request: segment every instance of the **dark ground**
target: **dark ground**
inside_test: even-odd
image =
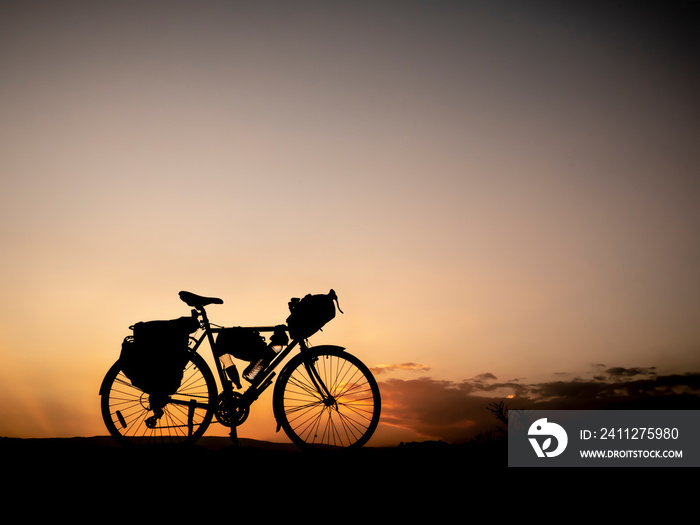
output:
[[[244,439],[236,446],[227,438],[205,437],[190,447],[157,448],[149,449],[139,448],[127,449],[120,447],[109,437],[76,438],[36,439],[0,438],[0,452],[4,475],[19,484],[47,483],[59,487],[69,479],[85,484],[107,482],[117,484],[128,481],[159,480],[168,483],[185,480],[224,480],[254,486],[274,484],[280,480],[284,484],[332,479],[377,484],[385,482],[400,483],[422,480],[433,484],[456,479],[476,469],[486,471],[507,466],[507,451],[504,442],[469,443],[462,445],[451,445],[441,442],[406,443],[396,447],[305,453],[292,445],[270,443]]]
[[[410,443],[391,448],[366,448],[326,453],[306,453],[291,446],[242,439],[237,448],[228,438],[206,437],[190,448],[130,449],[118,447],[110,437],[50,439],[16,439],[0,437],[3,487],[0,498],[6,516],[15,515],[34,518],[69,519],[71,523],[94,522],[173,522],[238,520],[243,521],[309,520],[356,521],[450,519],[478,506],[502,506],[504,473],[519,475],[508,468],[505,441],[454,445],[438,442]],[[521,477],[508,476],[508,486],[524,487],[529,484]]]
[[[548,498],[566,500],[584,481],[590,490],[590,479],[579,472],[557,471],[557,477],[533,477],[531,469],[508,469],[506,440],[452,445],[440,442],[407,443],[403,446],[310,454],[285,445],[242,439],[238,448],[227,438],[205,437],[189,448],[123,449],[109,437],[42,439],[0,438],[3,487],[0,498],[7,517],[15,508],[23,518],[70,519],[72,523],[165,521],[242,520],[273,521],[277,519],[350,521],[449,520],[476,516],[475,510],[495,517],[518,508],[521,501],[529,507],[546,492]],[[605,484],[634,484],[635,477],[620,478],[620,473],[607,473]]]

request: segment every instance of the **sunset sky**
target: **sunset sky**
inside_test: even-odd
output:
[[[341,344],[375,370],[384,398],[383,419],[373,444],[411,440],[465,440],[497,423],[486,409],[489,399],[570,399],[574,387],[586,386],[590,396],[622,381],[660,381],[673,392],[697,395],[700,366],[700,79],[692,2],[587,2],[503,1],[252,2],[4,1],[0,3],[0,241],[2,248],[0,320],[0,437],[92,436],[106,434],[99,411],[98,387],[133,322],[189,315],[179,290],[221,297],[225,304],[208,309],[212,321],[224,325],[284,323],[289,298],[336,289],[344,312],[311,342]],[[273,425],[269,397],[260,399],[239,436],[284,441]],[[208,434],[226,434],[218,424]]]

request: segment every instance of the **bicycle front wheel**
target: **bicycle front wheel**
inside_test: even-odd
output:
[[[110,434],[122,445],[177,444],[191,444],[202,436],[211,422],[217,397],[217,388],[213,374],[203,358],[197,354],[192,353],[186,366],[180,386],[174,394],[165,398],[157,398],[146,393],[132,384],[123,372],[118,361],[111,367],[104,379],[101,391],[101,411],[104,422]]]
[[[273,398],[273,407],[278,423],[293,443],[303,449],[312,448],[332,449],[361,447],[371,438],[378,424],[381,408],[380,392],[376,381],[368,368],[357,358],[339,348],[324,348],[305,354],[299,354],[292,358],[278,378]]]

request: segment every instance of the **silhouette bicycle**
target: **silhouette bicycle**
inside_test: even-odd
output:
[[[178,295],[191,309],[191,316],[172,320],[141,322],[132,326],[133,334],[124,339],[120,356],[104,377],[100,389],[102,417],[109,432],[121,445],[142,445],[160,443],[193,444],[204,434],[213,420],[230,429],[230,438],[237,443],[237,427],[246,421],[253,403],[274,383],[272,402],[278,432],[281,428],[293,443],[302,448],[346,448],[364,446],[375,431],[380,417],[381,403],[378,385],[366,365],[342,347],[332,345],[310,346],[306,340],[334,317],[338,298],[332,289],[328,294],[310,295],[289,301],[290,314],[285,325],[254,327],[224,327],[210,323],[205,307],[224,302],[218,298],[201,296],[183,291]],[[206,340],[211,346],[221,391],[210,367],[198,351]],[[234,359],[249,362],[242,377],[249,385],[243,389]],[[295,348],[298,352],[276,372]],[[268,343],[260,333],[271,333]]]

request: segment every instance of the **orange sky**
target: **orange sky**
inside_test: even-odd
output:
[[[515,384],[544,384],[555,378],[622,377],[613,366],[658,376],[698,371],[700,287],[697,48],[682,1],[649,11],[625,2],[575,8],[549,2],[379,2],[373,7],[350,7],[351,3],[159,2],[70,2],[3,2],[0,8],[0,205],[2,256],[0,323],[0,435],[24,437],[89,436],[103,433],[97,389],[131,324],[140,320],[176,317],[189,313],[176,295],[181,289],[225,299],[209,311],[213,322],[231,325],[284,323],[289,297],[337,290],[344,313],[312,342],[342,344],[376,370],[386,397],[386,413],[376,443],[413,439],[462,439],[491,425],[481,394],[513,393]],[[265,397],[240,432],[243,437],[277,440]]]

